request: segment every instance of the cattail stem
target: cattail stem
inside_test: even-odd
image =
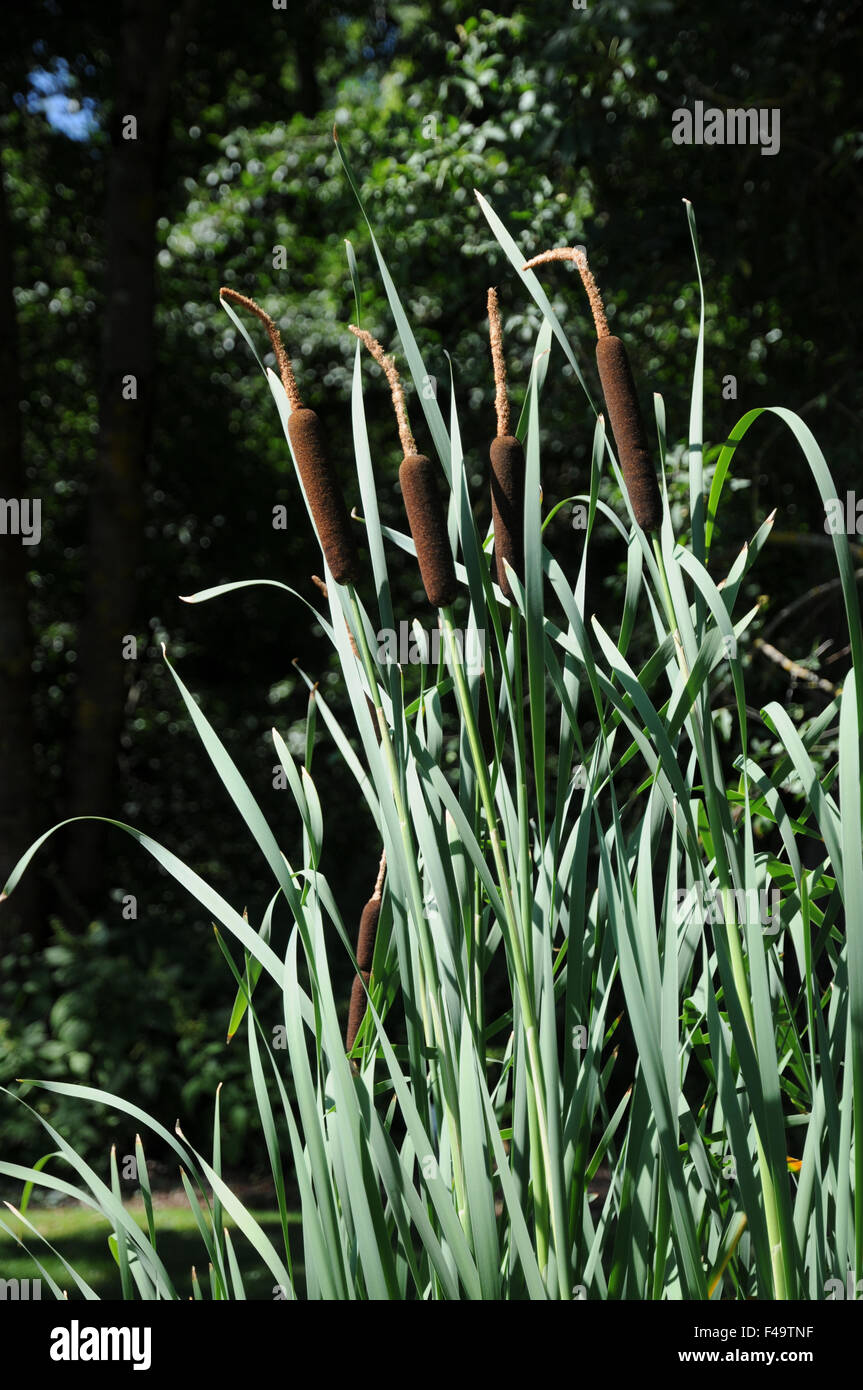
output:
[[[365,699],[378,744],[381,740],[381,733],[374,704],[369,695],[365,694]],[[328,588],[324,581],[317,575],[311,575],[312,580],[321,592],[325,600],[329,600]],[[353,635],[347,622],[345,621],[349,642],[354,655],[360,662],[360,655]]]
[[[312,581],[320,591],[325,600],[329,601],[328,585],[317,575],[311,575]],[[354,637],[346,621],[345,626],[347,630],[349,642],[354,655],[359,661],[359,654]]]
[[[302,408],[302,403],[289,359],[286,352],[278,329],[272,318],[252,299],[228,287],[222,287],[219,292],[220,297],[241,305],[254,314],[266,327],[276,359],[280,377],[292,410],[296,411]]]
[[[656,532],[661,524],[662,506],[655,470],[651,464],[645,428],[625,346],[620,338],[610,334],[601,296],[583,250],[579,248],[557,248],[534,258],[522,268],[527,269],[549,261],[568,260],[576,263],[587,293],[597,333],[596,360],[624,483],[636,521],[643,530]]]

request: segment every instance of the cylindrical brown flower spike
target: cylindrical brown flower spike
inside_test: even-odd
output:
[[[625,484],[635,518],[642,530],[651,531],[660,528],[662,513],[661,498],[655,470],[650,459],[646,432],[626,349],[621,339],[610,334],[601,297],[583,251],[577,248],[559,248],[534,258],[522,269],[527,269],[551,260],[571,260],[576,263],[589,299],[597,333],[597,365],[608,415]]]
[[[491,346],[496,389],[495,404],[497,419],[497,435],[490,444],[491,478],[491,497],[494,531],[494,549],[498,584],[505,596],[512,602],[514,598],[503,561],[507,561],[519,577],[523,578],[523,553],[524,499],[526,467],[522,445],[517,438],[509,433],[509,406],[506,388],[506,373],[502,347],[502,336],[497,295],[495,289],[488,289],[488,310]]]
[[[406,454],[399,469],[399,478],[412,538],[416,546],[422,581],[430,604],[438,608],[446,607],[454,602],[458,588],[445,518],[434,467],[428,457],[415,454]]]
[[[523,510],[526,466],[522,445],[515,436],[499,436],[492,440],[490,447],[490,458],[492,470],[491,493],[494,533],[494,547],[498,584],[505,596],[513,602],[514,595],[503,563],[505,559],[519,577],[523,579]]]
[[[386,857],[383,853],[373,895],[365,905],[361,916],[356,953],[360,976],[355,977],[352,987],[346,1036],[346,1052],[352,1050],[367,1007],[367,997],[360,978],[368,987],[373,959],[377,928],[381,907],[383,882],[386,866]]]
[[[657,529],[661,523],[661,500],[655,471],[650,459],[646,434],[626,349],[620,338],[608,335],[597,340],[596,356],[600,379],[621,467],[635,517],[640,527],[647,532]]]
[[[358,575],[358,557],[343,495],[326,455],[320,422],[313,410],[303,407],[291,366],[278,329],[271,317],[253,300],[224,286],[219,296],[245,306],[265,325],[274,350],[281,380],[291,407],[288,423],[288,433],[321,546],[329,568],[338,583],[353,582]]]
[[[355,581],[358,573],[358,558],[344,497],[326,455],[320,421],[315,412],[305,407],[292,412],[288,421],[288,433],[324,555],[335,580],[341,584]]]
[[[384,370],[390,387],[397,420],[403,457],[399,475],[411,535],[416,547],[421,576],[429,602],[435,607],[448,607],[454,600],[459,590],[447,530],[446,519],[438,487],[435,469],[428,457],[418,454],[408,421],[401,384],[393,358],[385,354],[380,344],[367,332],[350,325],[350,331],[362,341]]]

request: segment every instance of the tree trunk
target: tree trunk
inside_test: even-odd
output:
[[[138,566],[142,551],[146,461],[151,433],[154,379],[154,324],[157,203],[168,123],[170,87],[193,5],[189,3],[173,14],[168,0],[125,0],[118,43],[117,78],[107,182],[105,294],[99,394],[99,434],[95,477],[89,497],[88,598],[79,638],[78,681],[69,769],[71,812],[77,815],[117,816],[118,808],[117,768],[129,666],[123,655],[123,638],[134,633]],[[90,824],[70,829],[65,884],[87,913],[101,901],[105,827]]]
[[[35,837],[36,778],[33,754],[32,681],[32,635],[29,622],[26,577],[29,555],[21,534],[11,534],[14,513],[7,513],[6,534],[0,534],[0,890],[18,859]],[[21,503],[28,494],[22,459],[19,403],[21,392],[16,310],[13,296],[14,268],[4,183],[0,173],[0,498]],[[0,955],[20,930],[37,928],[37,889],[33,874],[26,876],[12,898],[0,906]]]

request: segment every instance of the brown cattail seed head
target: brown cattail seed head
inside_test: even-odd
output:
[[[381,907],[382,898],[378,896],[372,898],[366,903],[361,916],[357,947],[357,960],[360,970],[370,972],[372,964],[377,928]]]
[[[617,336],[608,335],[598,338],[596,352],[598,370],[623,477],[635,517],[640,527],[647,531],[658,529],[661,521],[661,499],[655,471],[649,456],[646,434],[627,354],[623,343]]]
[[[399,478],[412,537],[416,546],[422,580],[429,602],[435,607],[446,607],[454,601],[458,590],[452,554],[449,543],[446,521],[433,466],[427,457],[413,454],[404,458],[399,470]]]
[[[366,1011],[367,999],[365,991],[359,977],[355,977],[352,986],[350,999],[348,1021],[346,1035],[346,1051],[350,1052],[353,1048],[361,1024]],[[370,978],[369,972],[362,972],[363,978],[367,986]]]
[[[376,887],[376,892],[366,904],[362,912],[358,936],[357,951],[357,961],[361,978],[357,976],[353,979],[349,1008],[349,1013],[346,1037],[346,1051],[351,1052],[368,1003],[362,981],[369,985],[376,936],[382,901],[380,889]]]
[[[525,460],[522,445],[515,436],[503,435],[493,439],[490,446],[491,476],[491,495],[494,530],[494,547],[498,583],[505,596],[512,602],[514,597],[503,563],[505,558],[519,576],[523,579],[523,526],[525,482]]]
[[[583,250],[579,248],[559,248],[541,254],[525,265],[524,269],[555,260],[572,260],[576,263],[588,297],[597,333],[597,365],[620,464],[633,512],[638,523],[645,530],[656,530],[661,523],[661,500],[655,471],[650,460],[646,435],[626,350],[621,340],[610,334],[601,296]]]
[[[357,579],[358,558],[343,495],[326,456],[320,420],[314,411],[304,408],[292,412],[288,421],[288,433],[322,548],[328,565],[336,581],[343,584]]]

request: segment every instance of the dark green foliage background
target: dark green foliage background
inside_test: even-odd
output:
[[[363,225],[332,143],[336,123],[446,412],[450,353],[478,515],[487,520],[486,446],[495,428],[484,303],[488,284],[499,285],[513,403],[520,408],[539,320],[489,233],[471,191],[483,191],[529,255],[553,245],[584,243],[606,298],[612,327],[627,340],[649,420],[652,390],[665,395],[678,526],[687,527],[685,452],[698,299],[682,197],[695,203],[706,276],[708,452],[752,405],[787,404],[802,414],[820,441],[842,492],[859,474],[860,257],[859,3],[685,7],[659,0],[574,8],[567,0],[521,5],[308,3],[281,11],[262,3],[194,8],[180,77],[174,84],[158,215],[156,415],[145,490],[145,538],[133,625],[140,657],[129,665],[115,814],[171,847],[257,924],[272,887],[189,725],[159,649],[162,640],[257,795],[293,861],[300,841],[286,794],[273,790],[270,727],[301,730],[307,697],[291,661],[296,657],[346,718],[334,663],[303,609],[272,590],[254,589],[190,610],[176,596],[236,578],[278,577],[315,598],[309,575],[320,570],[268,389],[217,301],[221,283],[255,296],[278,320],[306,400],[324,417],[350,506],[360,501],[351,462],[349,399],[354,311],[343,240],[353,241],[364,281],[363,325],[399,351]],[[87,520],[93,471],[105,248],[105,155],[116,59],[129,6],[26,6],[10,23],[1,71],[3,168],[13,249],[25,468],[30,494],[43,498],[43,541],[27,552],[37,738],[34,783],[19,790],[43,830],[66,814],[70,724],[88,563]],[[225,1080],[226,1161],[254,1169],[242,1039],[223,1043],[233,987],[201,909],[117,831],[83,911],[64,894],[62,837],[91,832],[76,826],[47,844],[29,872],[39,878],[40,906],[25,930],[0,936],[0,1083],[25,1075],[85,1080],[122,1093],[206,1146],[215,1086]],[[831,574],[831,551],[798,538],[823,536],[823,513],[786,436],[764,421],[740,456],[714,563],[717,575],[774,506],[779,534],[756,571],[767,617]],[[353,922],[374,881],[379,846],[325,736],[312,765],[327,817],[323,865]],[[545,507],[586,487],[593,414],[557,350],[543,397]],[[779,106],[782,151],[674,146],[671,112],[697,99],[721,106]],[[72,141],[26,99],[33,68],[68,60],[71,97],[93,96],[100,124],[88,140]],[[396,429],[377,368],[366,365],[367,401],[384,519],[401,525]],[[836,592],[799,612],[770,638],[800,662],[841,648],[841,612]],[[109,1142],[130,1153],[134,1130],[115,1117],[54,1099],[46,1109],[65,1136],[103,1164]],[[573,268],[554,266],[542,277],[597,395],[590,323]],[[613,625],[625,558],[610,530],[589,603]],[[3,1099],[4,1158],[29,1162],[47,1147],[24,1112]],[[749,682],[753,707],[788,692],[788,676],[756,655]],[[564,507],[546,534],[561,563],[575,562],[579,543]],[[430,623],[414,573],[402,575],[401,614]],[[823,698],[798,688],[787,697],[801,716],[817,711]],[[297,521],[287,532],[272,529],[272,507],[283,502]],[[412,408],[419,447],[431,450],[419,409]],[[137,896],[138,921],[123,920],[121,899]],[[725,376],[737,377],[737,400],[722,399]],[[347,1000],[351,973],[334,942]],[[286,269],[273,269],[276,246],[286,248]]]

